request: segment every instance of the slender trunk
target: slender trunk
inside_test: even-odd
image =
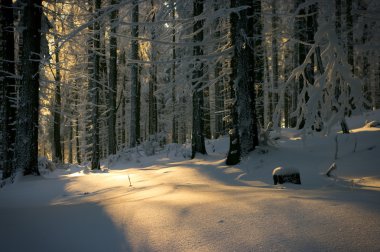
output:
[[[172,57],[173,61],[172,66],[171,80],[172,88],[172,142],[174,143],[178,143],[178,127],[177,129],[178,124],[177,120],[178,120],[176,113],[176,87],[175,89],[176,83],[176,62],[175,64],[176,56],[176,49],[175,44],[176,40],[175,19],[175,4],[174,0],[172,0],[172,19],[173,21],[172,38],[173,45],[172,50]]]
[[[240,142],[239,129],[239,123],[237,103],[237,84],[235,84],[235,81],[238,77],[238,55],[239,51],[238,47],[239,39],[242,39],[239,36],[239,15],[242,15],[242,13],[232,13],[230,18],[231,26],[231,42],[234,47],[234,55],[231,60],[231,67],[232,71],[230,77],[229,84],[230,98],[233,103],[229,105],[230,107],[230,125],[229,136],[230,140],[229,145],[229,149],[226,160],[226,165],[234,165],[240,162],[241,154]],[[239,6],[236,0],[231,0],[231,8],[235,8]]]
[[[348,63],[351,67],[351,71],[353,75],[354,73],[355,66],[354,63],[353,42],[353,27],[352,6],[352,0],[346,0],[346,19],[347,39],[347,55]],[[341,122],[341,126],[343,134],[349,134],[349,128],[346,122],[345,118],[343,118]]]
[[[69,131],[68,152],[68,163],[72,164],[73,162],[73,125],[72,120],[70,120],[69,125]]]
[[[93,115],[92,106],[92,102],[94,90],[94,78],[93,80],[94,71],[94,25],[90,25],[88,28],[87,49],[88,60],[87,69],[87,74],[88,88],[87,95],[86,100],[87,98],[87,103],[85,107],[85,127],[84,142],[83,147],[84,145],[83,156],[83,161],[89,161],[87,153],[92,153],[93,130],[92,123],[92,113]],[[93,0],[88,0],[88,4],[89,8],[88,12],[90,15],[94,15],[93,6]]]
[[[154,43],[151,43],[151,59],[153,63],[150,70],[150,75],[151,73],[149,84],[148,98],[149,106],[149,122],[148,120],[149,128],[149,135],[152,136],[156,134],[157,132],[157,100],[155,94],[156,89],[157,85],[157,67],[154,63],[156,59],[156,47]],[[151,37],[151,38],[153,42],[156,38],[156,34],[155,27],[152,28]],[[152,22],[154,25],[155,21],[155,13],[153,13],[152,18]],[[151,0],[151,4],[153,10],[154,8],[154,0]]]
[[[346,19],[347,39],[347,50],[348,64],[350,64],[352,73],[354,73],[354,62],[353,43],[353,25],[352,6],[352,0],[346,0]]]
[[[272,100],[271,104],[272,108],[271,113],[273,113],[274,109],[276,106],[278,102],[278,80],[279,76],[278,63],[278,48],[276,35],[278,31],[278,18],[276,12],[276,1],[272,0],[272,42],[272,75],[273,77],[272,82],[273,80],[272,87]]]
[[[371,87],[369,79],[369,70],[370,66],[368,58],[368,51],[366,50],[361,54],[363,54],[362,77],[364,83],[363,84],[363,92],[364,96],[371,106],[366,106],[366,102],[364,105],[366,109],[376,108],[375,107],[375,105],[374,100],[375,100],[373,92],[374,91]],[[362,45],[364,45],[367,43],[368,31],[368,25],[364,23],[362,38]]]
[[[297,14],[301,17],[296,17],[295,22],[295,39],[302,41],[307,41],[307,34],[306,30],[307,30],[306,18],[303,17],[306,13],[305,9],[301,9]],[[295,68],[303,64],[307,54],[307,50],[306,46],[302,43],[296,43],[295,50],[296,59],[295,60]],[[303,98],[298,97],[300,93],[304,87],[304,79],[302,75],[295,81],[294,90],[297,90],[293,95],[293,101],[294,110],[298,104],[298,100]],[[297,121],[299,121],[298,129],[303,129],[305,122],[305,118],[294,118],[291,123],[292,125],[297,126]],[[297,9],[305,0],[296,0],[294,8]]]
[[[95,21],[93,31],[94,31],[93,52],[93,60],[94,64],[93,69],[93,77],[92,100],[92,125],[93,129],[92,134],[92,151],[91,168],[92,170],[96,169],[100,169],[100,163],[99,128],[100,127],[99,120],[99,109],[100,99],[99,95],[100,89],[100,26],[99,21]],[[95,0],[95,18],[99,17],[99,13],[101,6],[101,0]]]
[[[224,105],[224,96],[223,91],[224,87],[223,85],[223,81],[218,81],[215,85],[215,98],[214,96],[215,104],[215,137],[216,139],[221,135],[224,133],[223,117]],[[217,79],[220,75],[222,70],[222,65],[219,61],[216,65],[215,70],[215,76]]]
[[[54,149],[53,147],[54,152],[53,161],[55,162],[62,163],[63,161],[62,157],[61,140],[61,87],[61,83],[60,60],[60,53],[58,47],[59,46],[58,42],[58,38],[57,34],[54,35],[55,53],[55,61],[56,65],[55,80],[55,96],[53,116],[53,135]],[[54,15],[54,17],[56,23],[56,18]]]
[[[118,9],[112,11],[110,15],[110,26],[111,26],[110,30],[109,43],[110,47],[109,72],[108,100],[108,111],[109,109],[108,118],[108,155],[115,154],[117,145],[116,138],[116,106],[117,84],[117,36],[116,38],[117,26],[116,26],[118,19]],[[114,5],[118,3],[118,0],[111,0],[111,5]]]
[[[98,86],[99,98],[98,102],[99,110],[98,114],[99,126],[99,159],[106,157],[108,153],[108,131],[107,124],[109,118],[107,117],[109,114],[104,106],[101,105],[105,104],[108,105],[108,101],[109,97],[107,97],[108,93],[108,89],[106,88],[108,85],[107,64],[106,53],[105,30],[102,24],[99,30],[100,46],[99,53],[100,51],[99,60],[99,82]],[[100,117],[104,114],[106,114],[105,120]]]
[[[204,113],[204,134],[207,139],[211,139],[212,138],[211,133],[211,124],[210,105],[210,88],[208,87],[203,90],[204,100],[203,115]]]
[[[269,62],[267,54],[268,49],[264,48],[264,73],[265,79],[263,87],[263,95],[264,105],[263,103],[264,109],[263,107],[264,113],[264,125],[262,126],[266,127],[269,124],[271,120],[270,115],[270,98],[269,91],[270,75]]]
[[[79,133],[79,119],[77,116],[75,125],[76,129],[75,131],[76,135],[75,137],[76,141],[76,159],[78,164],[81,164],[81,152],[80,148]]]
[[[215,120],[214,118],[215,128],[214,136],[216,140],[220,135],[225,134],[225,130],[223,122],[225,108],[224,107],[224,81],[220,78],[215,84],[214,100],[214,104],[215,108],[214,107]],[[223,63],[219,60],[215,65],[214,74],[214,78],[217,79],[221,76],[223,68]],[[214,29],[216,30],[215,35],[215,40],[219,40],[221,36],[221,32],[219,26],[221,19],[217,18],[214,25]],[[220,8],[218,0],[214,0],[214,11],[218,11]]]
[[[193,95],[192,99],[193,107],[193,115],[192,138],[192,155],[191,159],[195,157],[196,153],[206,154],[205,142],[203,132],[204,132],[203,109],[203,91],[198,90],[203,84],[202,77],[203,79],[203,64],[197,56],[203,55],[203,48],[199,45],[194,46],[193,54],[195,57],[195,64],[193,72]],[[203,20],[197,20],[194,25],[193,29],[194,35],[193,40],[196,44],[203,41]],[[203,12],[204,4],[204,0],[194,0],[193,7],[194,13],[194,17],[201,15]]]
[[[124,93],[123,98],[121,102],[122,104],[122,108],[121,130],[121,141],[122,147],[125,147],[126,145],[126,135],[127,121],[126,114],[127,102],[126,95],[127,97],[126,86],[127,82],[126,77],[124,74],[123,81],[123,91]]]
[[[317,12],[318,8],[317,4],[313,4],[309,6],[307,20],[306,19],[307,33],[307,42],[311,44],[315,44],[315,39],[314,37],[317,30]],[[309,83],[309,85],[314,85],[315,75],[315,62],[314,57],[315,59],[314,54],[310,57],[310,63],[307,64],[305,71],[305,76]],[[323,127],[322,123],[323,119],[322,120],[321,115],[319,111],[317,115],[318,117],[319,118],[315,118],[314,129],[315,130],[317,131],[321,131]],[[309,98],[308,92],[305,98],[305,101],[308,102]],[[310,50],[310,46],[308,46],[308,51]]]
[[[253,24],[254,44],[253,42],[254,60],[254,71],[255,87],[257,87],[256,96],[257,118],[261,125],[264,125],[264,94],[263,90],[264,80],[264,63],[263,40],[263,30],[262,13],[261,0],[253,0],[253,9],[254,13],[252,22]]]
[[[341,14],[342,9],[341,4],[341,0],[335,0],[335,26],[337,37],[339,41],[337,42],[341,42],[342,25]]]
[[[139,69],[138,64],[134,62],[135,63],[131,63],[131,100],[130,98],[131,106],[130,133],[130,147],[134,147],[138,144],[140,136],[140,119],[139,121],[140,116],[139,105],[140,101],[139,92]],[[138,42],[139,30],[138,32],[139,26],[138,27],[139,17],[139,9],[138,0],[133,0],[132,3],[133,4],[132,11],[132,28],[131,35],[132,39],[131,46],[131,56],[132,60],[139,60],[138,54],[139,46]]]
[[[336,15],[335,27],[338,40],[339,44],[340,42],[343,47],[342,38],[342,4],[341,0],[335,0],[335,17]],[[341,124],[342,132],[346,134],[350,132],[347,125],[345,119],[343,119],[340,124]],[[337,101],[341,91],[339,87],[340,86],[339,82],[341,81],[339,77],[336,81],[337,82],[336,87],[336,94],[335,94]],[[350,34],[349,36],[350,31],[348,31],[347,35],[348,41],[350,36]],[[347,29],[348,27],[348,22],[349,18],[347,15]],[[350,59],[348,59],[349,63],[353,68],[353,66],[354,65],[350,63]],[[316,56],[320,59],[320,54]],[[348,12],[349,8],[347,5],[347,10]],[[351,18],[351,26],[352,24],[352,16]],[[347,0],[348,5],[350,0]],[[323,69],[323,66],[318,68]],[[352,26],[351,28],[351,35],[352,33]],[[347,44],[347,49],[349,46],[347,42]],[[348,58],[350,58],[350,55],[348,55]],[[353,59],[352,58],[352,63],[353,63]],[[321,63],[317,63],[320,64],[321,66]],[[350,51],[350,49],[347,50]]]

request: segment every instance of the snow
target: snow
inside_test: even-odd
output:
[[[94,173],[82,166],[75,165],[57,166],[53,171],[43,170],[43,177],[17,176],[15,183],[7,185],[0,190],[0,251],[367,251],[380,251],[380,154],[380,127],[365,127],[365,122],[380,121],[380,111],[373,111],[356,118],[347,118],[347,122],[352,131],[346,135],[338,133],[327,136],[309,135],[302,140],[300,132],[293,129],[282,129],[281,134],[276,134],[276,146],[267,146],[268,152],[255,151],[236,166],[226,166],[224,162],[230,139],[207,140],[207,155],[189,161],[184,154],[186,149],[177,145],[170,145],[153,156],[146,156],[142,150],[138,153],[125,150],[102,164],[103,171]],[[302,185],[285,184],[273,185],[272,170],[278,166],[296,168],[300,173]],[[334,177],[328,178],[325,174],[334,161],[337,166]],[[334,160],[336,135],[338,140],[338,159]],[[338,132],[341,126],[337,125],[332,132]]]
[[[297,169],[293,167],[280,167],[282,166],[275,168],[272,173],[272,175],[288,175],[296,173],[299,173],[298,169]]]

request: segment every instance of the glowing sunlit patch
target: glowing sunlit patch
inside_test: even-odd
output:
[[[71,174],[64,175],[67,177],[78,177],[86,175],[81,171],[80,172],[76,172]]]
[[[229,174],[238,173],[242,172],[242,170],[237,168],[231,167],[229,167],[224,170],[225,174]]]
[[[354,133],[361,132],[369,132],[380,131],[380,128],[374,127],[370,128],[362,127],[363,128],[359,128],[350,130],[350,132]]]
[[[303,139],[300,137],[290,137],[292,138],[288,138],[293,141],[299,140]]]

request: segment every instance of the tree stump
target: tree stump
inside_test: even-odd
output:
[[[272,173],[273,177],[274,185],[286,183],[287,182],[295,184],[301,184],[300,175],[298,169],[291,167],[280,167],[282,166],[275,168]]]

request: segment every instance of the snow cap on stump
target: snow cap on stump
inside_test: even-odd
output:
[[[282,166],[275,168],[272,173],[274,184],[274,185],[286,183],[287,182],[295,184],[301,184],[300,174],[298,170],[299,169],[297,169],[293,167],[280,167]]]

